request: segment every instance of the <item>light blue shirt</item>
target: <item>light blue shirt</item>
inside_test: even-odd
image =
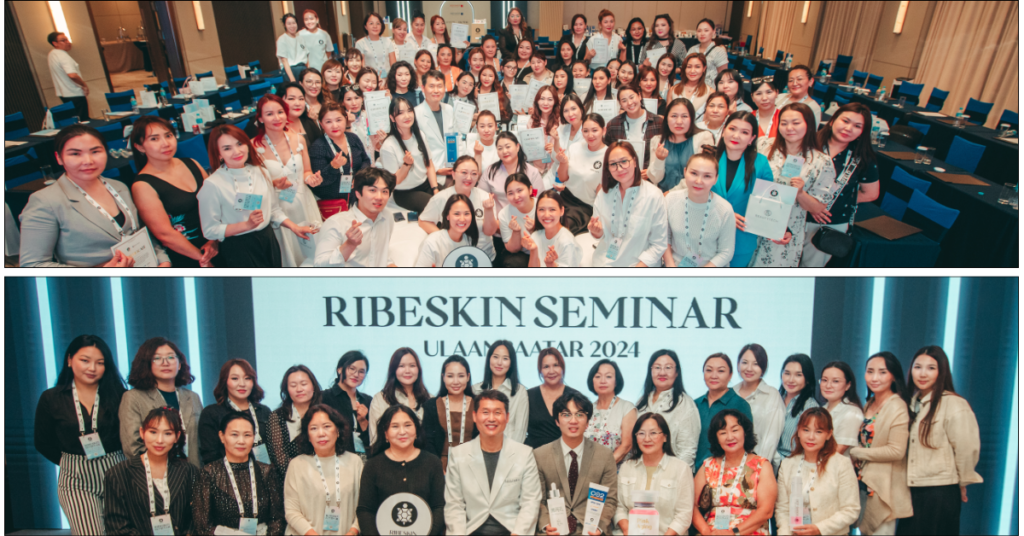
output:
[[[792,439],[795,435],[800,418],[803,412],[810,408],[819,407],[818,402],[812,397],[808,398],[804,404],[803,410],[794,417],[792,414],[793,408],[799,397],[799,395],[791,400],[789,404],[786,405],[785,422],[777,450],[777,455],[782,459],[789,457],[792,451]]]

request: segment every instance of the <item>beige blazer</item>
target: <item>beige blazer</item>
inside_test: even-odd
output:
[[[555,441],[533,450],[538,469],[541,487],[545,495],[540,505],[540,514],[537,526],[537,535],[547,534],[543,528],[549,524],[549,513],[547,503],[547,495],[551,488],[551,484],[555,483],[562,497],[566,500],[567,510],[575,516],[579,523],[574,534],[583,534],[582,529],[586,514],[590,483],[600,484],[609,488],[599,524],[601,534],[608,534],[617,505],[617,467],[611,450],[592,441],[584,439],[583,455],[579,465],[579,475],[574,496],[569,496],[568,468],[565,461],[561,438]]]
[[[968,402],[960,396],[949,394],[942,397],[929,434],[930,449],[921,444],[919,426],[930,408],[931,392],[922,398],[921,409],[910,429],[907,476],[909,487],[940,486],[958,484],[963,487],[969,484],[982,483],[983,479],[975,470],[980,454],[980,438],[977,420]]]
[[[861,480],[871,489],[875,491],[875,496],[868,499],[860,527],[861,531],[869,534],[873,533],[883,523],[897,519],[906,518],[913,515],[910,491],[907,482],[907,467],[906,456],[909,432],[909,411],[903,399],[894,395],[882,404],[874,424],[874,437],[871,448],[854,447],[848,451],[854,459],[866,462],[861,471]]]
[[[859,488],[857,478],[851,461],[843,455],[834,454],[827,462],[824,474],[819,474],[809,492],[812,524],[816,525],[822,535],[848,535],[850,525],[856,522],[860,512]],[[781,461],[778,479],[778,492],[775,510],[775,517],[779,535],[793,534],[790,523],[790,500],[791,482],[803,462],[803,456],[792,456]]]
[[[139,434],[143,419],[154,409],[165,406],[166,402],[157,388],[147,390],[133,389],[126,392],[122,398],[119,410],[120,434],[123,451],[128,457],[140,454],[146,450]],[[200,395],[188,389],[178,388],[178,393],[180,412],[184,421],[184,427],[187,438],[187,453],[188,461],[197,467],[202,468],[200,454],[198,421],[203,407]]]
[[[112,258],[111,247],[120,242],[121,237],[115,226],[89,203],[66,175],[62,175],[55,183],[32,194],[20,216],[21,226],[20,267],[93,267],[108,261]],[[143,226],[128,187],[118,180],[103,179],[113,187],[128,206],[139,227]],[[151,238],[158,262],[169,262],[169,258],[159,242]],[[130,218],[126,216],[126,226],[130,226]]]

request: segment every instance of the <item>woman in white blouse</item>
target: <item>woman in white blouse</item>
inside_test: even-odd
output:
[[[860,511],[859,490],[858,481],[852,464],[848,458],[838,454],[829,412],[823,408],[811,408],[803,414],[798,424],[797,441],[791,456],[782,461],[777,480],[777,497],[775,505],[775,521],[779,535],[793,534],[804,535],[824,534],[833,535],[849,534],[849,528],[858,518]],[[801,497],[793,497],[793,489],[799,489]]]
[[[472,391],[477,394],[490,389],[498,390],[507,396],[510,400],[508,422],[504,433],[505,437],[520,443],[525,441],[527,430],[529,406],[527,388],[519,382],[516,353],[513,343],[507,340],[498,340],[491,344],[487,351],[487,366],[484,373],[483,381],[472,386]]]
[[[663,257],[666,267],[728,267],[731,260],[735,241],[735,215],[728,201],[711,193],[711,188],[718,180],[718,160],[714,153],[702,153],[692,155],[685,167],[685,189],[669,192],[665,198],[668,215],[669,245]]]
[[[697,123],[697,127],[712,134],[717,143],[721,139],[726,120],[730,114],[729,109],[730,105],[729,98],[723,93],[716,91],[708,96],[705,106],[705,111],[703,117]]]
[[[359,456],[351,452],[346,452],[340,435],[349,431],[347,423],[339,413],[328,405],[319,404],[311,407],[302,420],[302,432],[300,438],[300,455],[294,459],[288,468],[284,485],[285,518],[288,523],[285,535],[360,535],[356,513],[363,463]]]
[[[391,58],[395,52],[395,46],[390,38],[382,37],[383,21],[380,15],[376,13],[369,13],[364,18],[364,28],[367,36],[356,41],[355,47],[362,52],[365,66],[373,69],[379,74],[381,78],[385,78],[391,66]]]
[[[860,399],[857,393],[857,386],[854,374],[851,368],[847,363],[840,361],[834,361],[825,365],[820,377],[819,390],[832,419],[834,437],[837,444],[837,453],[845,455],[849,448],[858,446],[858,435],[864,419],[864,415]]]
[[[648,181],[642,181],[638,158],[632,144],[626,141],[616,141],[609,145],[603,165],[601,187],[594,202],[594,213],[587,227],[591,234],[598,242],[593,257],[593,267],[640,267],[659,266],[668,242],[668,229],[666,208],[663,193]]]
[[[522,247],[531,253],[528,267],[579,267],[583,251],[576,242],[572,233],[562,225],[565,213],[565,206],[559,193],[553,190],[546,190],[539,195],[536,202],[535,221],[539,226],[530,236],[523,232]]]
[[[767,384],[763,379],[769,365],[767,353],[760,344],[752,343],[744,346],[739,353],[737,368],[742,381],[734,385],[733,389],[750,405],[755,433],[758,440],[754,452],[758,455],[768,460],[774,459],[775,452],[785,424],[785,405],[778,390]]]
[[[698,44],[688,50],[688,55],[698,53],[707,58],[707,63],[708,67],[706,77],[708,85],[713,85],[718,73],[719,72],[726,69],[728,65],[728,56],[724,48],[714,42],[716,34],[715,25],[711,19],[702,19],[698,24],[696,33],[698,41]]]
[[[645,413],[636,422],[631,433],[633,445],[628,458],[621,466],[618,477],[618,502],[614,518],[614,534],[621,535],[629,533],[629,513],[639,492],[650,491],[655,496],[654,507],[659,512],[659,525],[657,534],[674,535],[686,535],[691,523],[694,500],[694,483],[691,466],[674,455],[672,443],[677,440],[665,419],[657,413]]]
[[[314,230],[308,226],[300,226],[288,218],[284,211],[262,157],[254,150],[251,142],[244,132],[234,125],[221,125],[210,131],[210,150],[211,162],[219,160],[220,166],[204,183],[198,194],[201,226],[206,239],[221,241],[218,267],[282,267],[281,247],[270,225],[286,228],[300,238],[311,241]]]
[[[566,225],[574,235],[583,234],[593,214],[593,205],[600,187],[605,155],[607,148],[604,142],[605,120],[598,114],[589,114],[584,117],[582,103],[575,94],[570,94],[562,103],[563,118],[567,121],[575,121],[559,127],[559,146],[561,150],[555,155],[558,162],[557,177],[555,188],[559,190],[566,207]],[[564,131],[566,141],[561,140]],[[579,128],[575,133],[570,131]]]
[[[695,460],[701,425],[699,413],[695,401],[684,391],[680,361],[677,354],[673,350],[662,349],[653,353],[649,361],[647,376],[644,383],[644,393],[637,405],[637,412],[641,414],[648,412],[656,413],[664,417],[671,431],[673,453],[691,469]]]
[[[422,367],[418,356],[412,348],[403,347],[396,350],[391,357],[388,369],[387,380],[382,391],[377,393],[373,398],[370,405],[368,418],[371,444],[376,443],[376,430],[378,421],[389,406],[397,404],[403,404],[414,410],[419,419],[423,419],[423,409],[422,404],[431,398],[423,383],[422,376]]]
[[[632,448],[632,431],[637,418],[637,412],[634,404],[618,396],[624,387],[624,379],[618,366],[612,359],[602,359],[593,366],[588,374],[587,387],[598,397],[594,405],[594,414],[588,424],[584,437],[612,450],[617,464],[621,464]]]
[[[287,13],[281,18],[286,31],[278,37],[276,44],[276,55],[281,66],[291,82],[295,82],[297,76],[308,60],[308,52],[300,44],[298,37],[299,25],[297,19],[293,13]]]
[[[525,173],[514,173],[505,180],[505,191],[508,204],[498,212],[500,239],[494,241],[498,254],[497,266],[505,267],[526,268],[529,263],[529,252],[524,250],[522,241],[523,233],[532,233],[535,227],[533,216],[536,204],[533,195],[533,189],[530,178]]]

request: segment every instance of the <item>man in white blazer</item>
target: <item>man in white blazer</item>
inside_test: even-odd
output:
[[[445,519],[448,534],[501,534],[526,535],[535,533],[543,493],[532,448],[503,437],[507,422],[509,402],[507,396],[497,390],[487,390],[473,398],[473,418],[480,436],[470,442],[450,449],[445,490]]]
[[[439,71],[432,70],[423,75],[423,92],[425,100],[415,107],[416,122],[424,139],[437,175],[451,176],[451,166],[454,162],[447,162],[447,147],[444,135],[455,132],[453,106],[441,102],[444,97],[446,88],[443,74]],[[440,129],[438,123],[438,114],[443,121]]]

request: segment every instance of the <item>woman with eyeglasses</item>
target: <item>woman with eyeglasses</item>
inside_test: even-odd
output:
[[[167,406],[179,412],[184,440],[182,455],[197,468],[202,466],[200,453],[201,445],[198,423],[203,407],[199,394],[181,387],[193,383],[194,379],[185,356],[173,342],[163,337],[155,337],[147,340],[139,347],[131,366],[128,382],[133,388],[122,396],[119,412],[121,444],[126,456],[137,455],[146,449],[140,433],[145,416],[154,409]]]
[[[369,369],[369,360],[360,350],[345,352],[339,360],[336,367],[337,377],[334,385],[323,393],[322,402],[338,411],[350,426],[351,434],[342,439],[347,451],[356,453],[365,460],[369,454],[370,446],[368,412],[372,397],[357,389],[363,384]]]
[[[265,440],[269,437],[267,425],[271,411],[268,407],[260,403],[264,396],[264,390],[258,385],[256,372],[250,363],[243,359],[230,359],[222,367],[213,393],[217,402],[203,409],[199,420],[200,456],[204,465],[217,461],[225,456],[225,447],[220,437],[222,420],[229,414],[242,413],[249,416],[253,424],[253,428],[248,434],[251,439],[248,449],[256,460],[264,464],[270,465],[269,452]]]
[[[680,360],[674,350],[662,349],[654,352],[648,362],[643,394],[636,406],[638,413],[652,412],[664,417],[671,434],[673,455],[684,461],[689,469],[695,460],[701,424],[699,412],[693,399],[686,393],[683,384]]]
[[[316,117],[320,108],[327,99],[325,96],[325,83],[322,74],[316,69],[309,68],[300,72],[300,81],[304,91],[305,103],[310,116]]]

